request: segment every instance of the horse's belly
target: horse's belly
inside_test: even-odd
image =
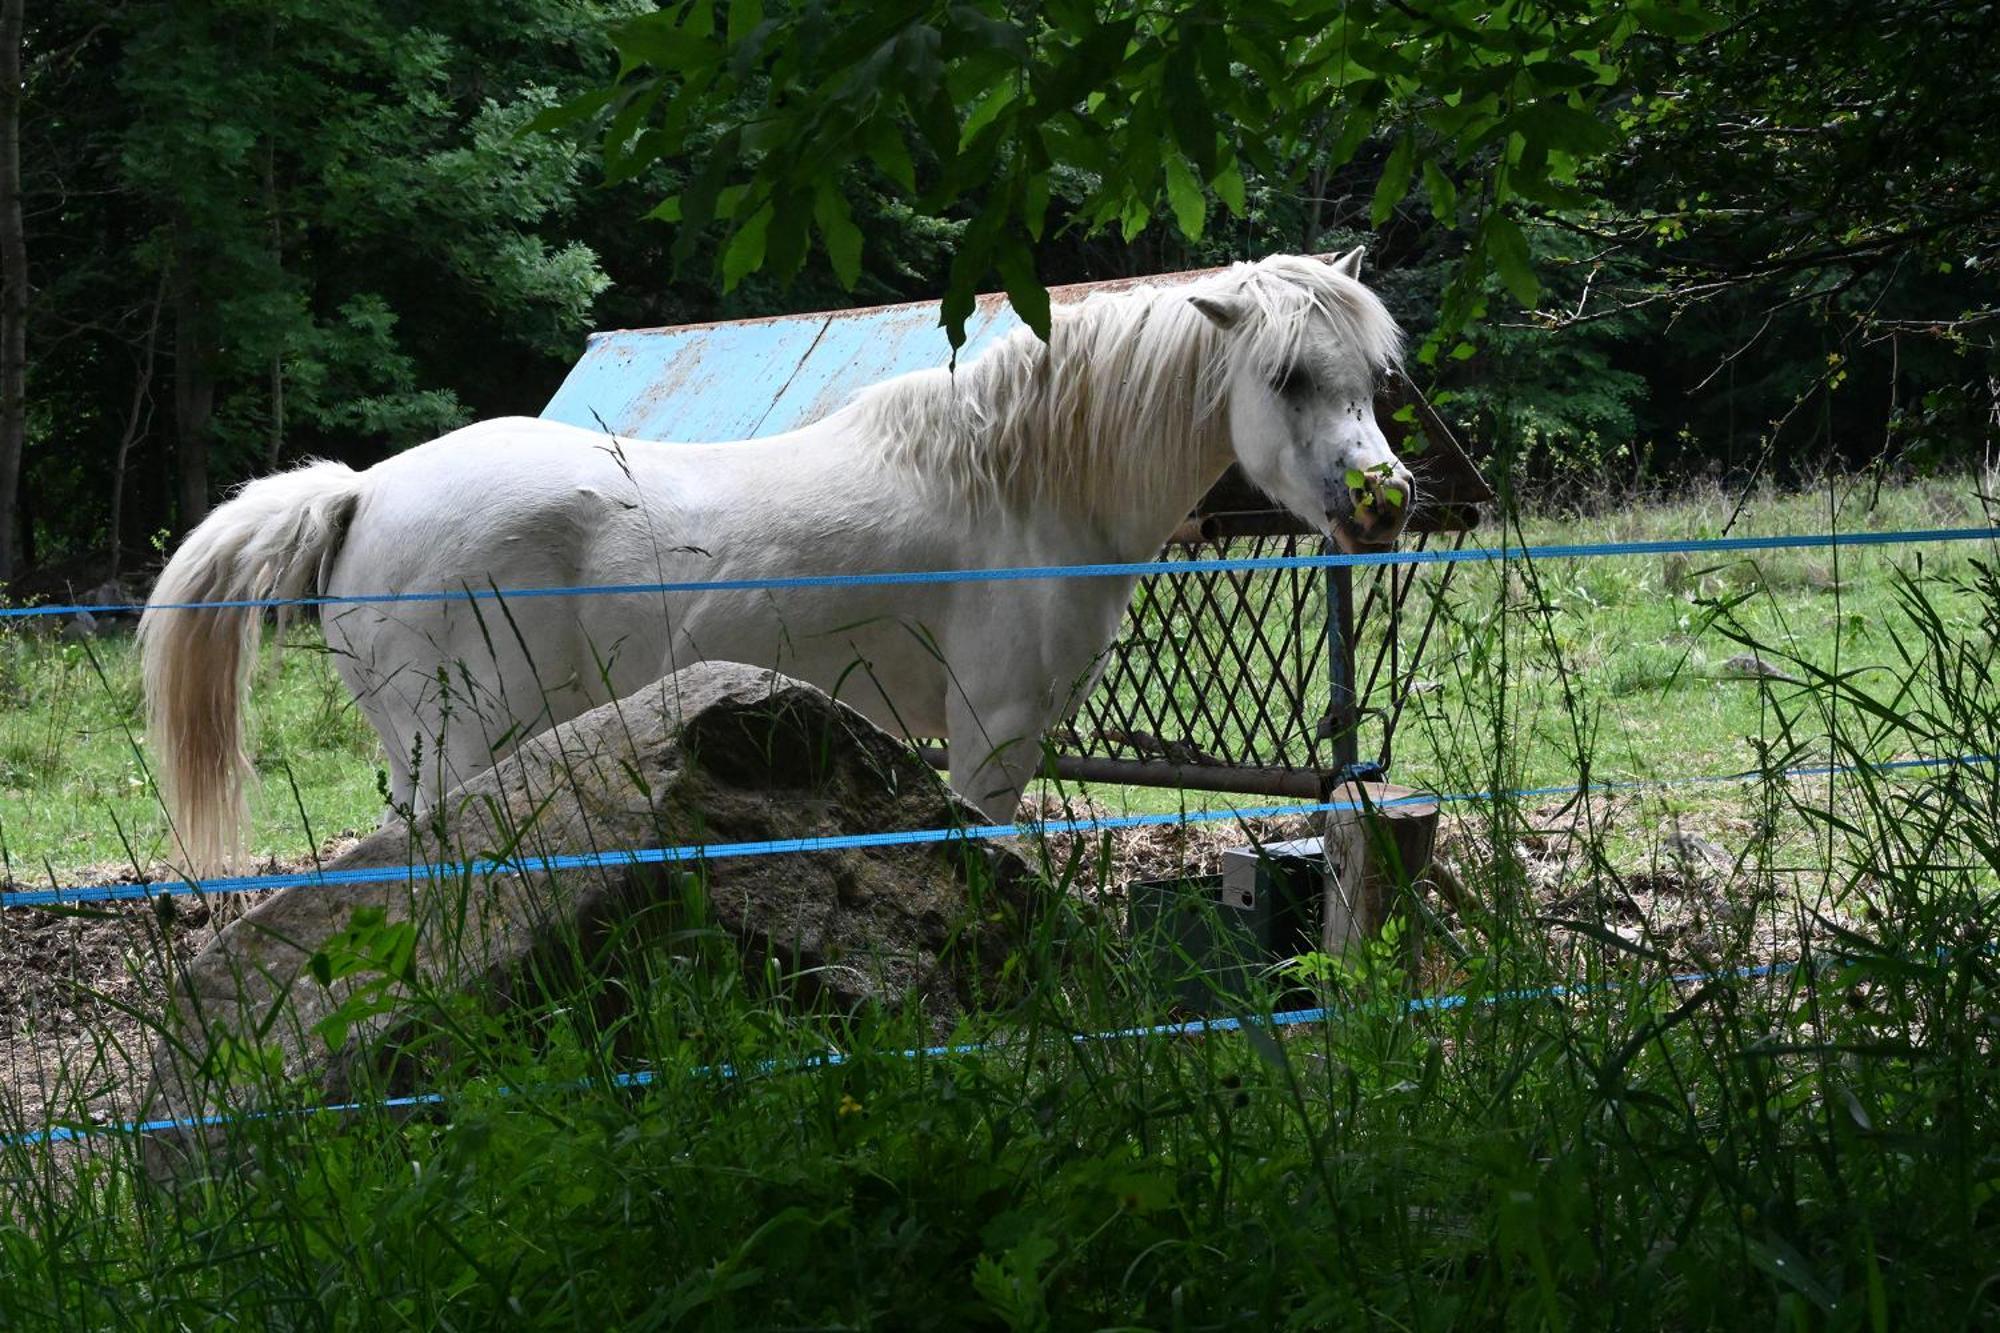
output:
[[[819,687],[893,733],[918,738],[944,735],[947,673],[941,661],[936,630],[926,617],[907,609],[878,606],[818,607],[810,599],[785,602],[767,596],[748,600],[722,597],[692,608],[674,636],[673,658],[663,671],[696,659],[738,661],[769,667]]]

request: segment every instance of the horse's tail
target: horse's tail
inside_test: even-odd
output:
[[[153,591],[138,628],[153,764],[175,837],[193,875],[211,874],[231,864],[243,843],[250,763],[244,752],[241,701],[262,618],[261,608],[177,609],[185,604],[299,597],[316,588],[338,547],[364,486],[361,476],[341,463],[319,462],[249,483],[196,527],[166,566]]]

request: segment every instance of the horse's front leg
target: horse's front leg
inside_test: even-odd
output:
[[[993,823],[1012,823],[1022,794],[1040,766],[1042,733],[1052,717],[1046,698],[952,683],[947,708],[951,786]]]
[[[952,786],[992,821],[1012,822],[1022,793],[1041,768],[1044,732],[1059,716],[1071,716],[1094,689],[1108,659],[1106,653],[1130,596],[1130,580],[1083,594],[1070,589],[1038,590],[1039,604],[1015,593],[1004,606],[989,608],[976,623],[978,651],[956,655],[946,685]]]

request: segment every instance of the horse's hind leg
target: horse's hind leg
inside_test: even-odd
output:
[[[478,673],[464,670],[445,655],[441,634],[421,613],[392,619],[366,608],[327,617],[324,628],[335,668],[353,695],[358,708],[382,741],[386,783],[383,822],[399,817],[419,817],[433,807],[442,793],[491,764],[486,736],[492,731],[490,689]]]

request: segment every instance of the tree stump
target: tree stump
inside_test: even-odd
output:
[[[1440,817],[1440,807],[1433,799],[1409,800],[1421,793],[1389,782],[1349,782],[1336,786],[1327,799],[1359,805],[1362,809],[1329,811],[1325,817],[1324,845],[1329,871],[1322,905],[1321,950],[1330,955],[1341,954],[1380,934],[1399,895],[1423,879],[1431,867]]]

